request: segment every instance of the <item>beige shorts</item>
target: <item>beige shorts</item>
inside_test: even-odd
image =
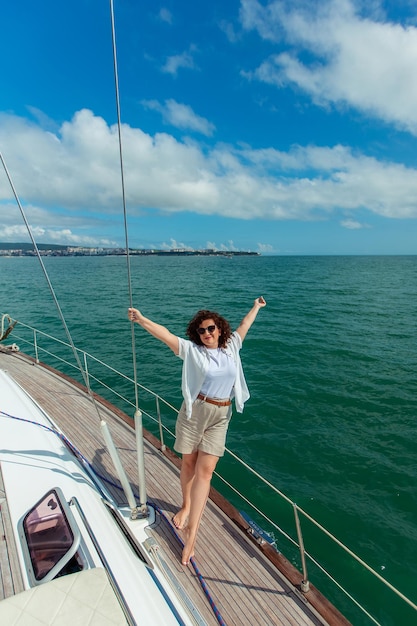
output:
[[[231,415],[231,406],[219,407],[198,399],[193,404],[192,415],[189,421],[186,416],[185,405],[183,402],[176,423],[176,440],[174,446],[175,450],[183,454],[190,454],[198,450],[220,457],[224,455],[226,435]]]

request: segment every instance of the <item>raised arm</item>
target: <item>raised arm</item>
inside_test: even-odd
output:
[[[165,327],[152,321],[144,316],[140,311],[134,308],[128,308],[128,318],[133,322],[137,323],[153,336],[164,343],[178,356],[179,351],[179,345],[178,338]]]
[[[254,321],[258,313],[260,308],[266,306],[266,302],[262,296],[256,298],[252,308],[242,320],[236,331],[241,337],[242,341],[245,339],[246,335]]]

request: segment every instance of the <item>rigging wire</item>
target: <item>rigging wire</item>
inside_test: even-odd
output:
[[[122,191],[123,215],[127,269],[127,278],[129,297],[129,305],[133,308],[132,283],[132,276],[130,260],[128,227],[127,220],[126,197],[123,156],[122,127],[120,109],[119,76],[117,66],[116,30],[114,19],[114,11],[113,0],[110,0],[110,10],[113,56],[114,85],[116,98],[117,124],[117,129],[119,141],[119,150],[120,176]],[[131,323],[132,341],[133,367],[133,376],[135,391],[135,402],[136,410],[139,410],[139,400],[137,380],[136,354],[135,327],[134,322]]]
[[[143,445],[143,436],[142,415],[138,405],[138,392],[133,321],[131,325],[132,331],[132,343],[135,397],[136,401],[135,422],[136,439],[138,455],[139,484],[140,498],[140,507],[138,508],[130,485],[105,420],[101,418],[99,408],[92,392],[86,372],[82,366],[79,356],[46,269],[39,252],[36,242],[3,157],[0,151],[0,158],[22,216],[54,301],[60,318],[77,363],[78,368],[81,373],[90,398],[97,414],[104,439],[114,464],[116,472],[123,486],[131,512],[131,520],[136,519],[140,516],[147,516],[145,473]],[[120,102],[118,85],[117,64],[114,19],[113,0],[110,0],[110,6],[113,48],[114,73],[116,88],[116,100],[118,120],[119,146],[119,152],[121,173],[126,245],[126,253],[128,261],[128,277],[130,300],[130,306],[132,306],[132,297],[129,252],[127,233],[127,223],[122,146],[120,114]]]
[[[132,511],[132,519],[136,519],[139,512],[123,469],[118,461],[118,456],[105,421],[101,417],[98,405],[91,390],[87,375],[83,368],[76,348],[50,279],[43,262],[31,228],[26,216],[1,151],[0,159],[32,242],[35,253],[38,259],[53,299],[80,372],[99,419],[107,445],[115,449],[110,452],[114,460],[116,471],[126,487],[126,495]],[[127,221],[126,200],[124,178],[124,173],[121,126],[120,103],[118,79],[114,11],[113,0],[110,0],[110,7],[112,38],[115,87],[118,128],[119,159],[120,163],[123,209],[129,296],[131,308],[133,306]],[[134,416],[138,457],[140,504],[140,511],[143,516],[147,516],[145,474],[143,444],[143,435],[142,414],[139,408],[134,324],[132,321],[131,326],[135,402],[136,408]]]
[[[90,388],[89,382],[85,371],[82,365],[70,332],[54,289],[41,256],[31,228],[13,182],[12,178],[8,169],[2,153],[0,151],[0,159],[14,196],[31,240],[36,255],[39,261],[40,265],[60,318],[79,370],[83,378],[84,384],[92,401],[98,416],[101,419],[98,407]]]
[[[112,39],[113,61],[118,133],[119,156],[121,179],[123,211],[126,255],[127,263],[127,269],[128,287],[130,307],[133,307],[131,269],[128,236],[128,231],[124,171],[120,103],[117,55],[114,10],[114,5],[113,0],[110,0],[110,8]],[[142,413],[139,408],[139,402],[136,359],[136,348],[134,322],[132,320],[131,325],[131,341],[133,373],[135,400],[135,412],[134,417],[136,437],[138,470],[140,501],[140,511],[143,516],[147,515],[147,507],[144,454],[143,443],[143,428]]]
[[[112,33],[113,64],[114,72],[115,91],[117,118],[120,169],[124,227],[125,241],[125,246],[127,265],[127,274],[129,302],[131,309],[133,306],[131,268],[129,246],[127,216],[124,171],[123,148],[122,143],[121,120],[121,114],[119,88],[117,53],[115,28],[114,9],[113,0],[110,0],[111,27]],[[135,390],[135,401],[136,411],[139,411],[139,403],[137,379],[136,352],[135,331],[134,324],[132,321],[131,326],[132,352],[134,388]]]
[[[56,307],[78,367],[83,379],[89,397],[97,414],[104,439],[114,463],[116,472],[124,488],[125,494],[131,510],[132,520],[138,517],[138,510],[131,487],[127,480],[125,472],[121,464],[105,420],[101,416],[95,397],[91,389],[86,370],[82,366],[79,356],[52,284],[42,259],[31,228],[26,216],[5,161],[0,151],[0,159],[30,237],[35,252],[40,264]],[[141,492],[146,495],[146,490],[144,484],[144,466],[142,463],[141,473],[139,480]],[[146,514],[146,504],[141,504],[142,514]],[[135,422],[141,423],[141,417],[135,416]],[[135,412],[139,415],[139,410]]]

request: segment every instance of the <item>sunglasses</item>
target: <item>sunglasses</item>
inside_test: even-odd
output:
[[[211,325],[203,329],[202,327],[201,327],[197,329],[197,331],[200,335],[204,335],[207,330],[210,334],[214,332],[216,328],[216,326],[215,325]]]

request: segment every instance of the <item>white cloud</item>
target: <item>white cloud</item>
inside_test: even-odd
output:
[[[161,245],[161,249],[166,250],[184,250],[193,251],[193,248],[192,248],[181,242],[177,242],[174,238],[171,238],[169,244],[165,243],[165,242]]]
[[[139,129],[124,125],[122,129],[124,154],[126,201],[130,216],[140,214],[144,209],[167,213],[186,212],[243,219],[296,220],[326,219],[332,214],[348,214],[355,221],[354,211],[359,210],[390,218],[417,218],[417,170],[396,163],[382,162],[339,145],[327,148],[295,146],[288,151],[240,149],[218,144],[212,150],[193,142],[180,142],[165,132],[150,136]],[[112,220],[121,213],[121,192],[117,129],[86,109],[77,113],[72,120],[63,124],[58,135],[45,131],[36,125],[10,115],[0,115],[0,144],[16,188],[27,204],[31,223],[46,229],[80,232],[76,225],[81,223],[89,227],[89,233],[105,217]],[[0,201],[6,224],[10,226],[20,221],[10,188],[0,171]]]
[[[241,21],[244,29],[257,31],[261,37],[277,44],[277,52],[264,60],[258,67],[244,74],[276,86],[293,85],[309,94],[318,105],[346,105],[417,135],[417,28],[389,22],[383,19],[381,12],[377,13],[374,4],[362,6],[363,10],[375,11],[364,17],[358,13],[352,0],[325,0],[319,3],[289,2],[274,0],[267,2],[264,7],[256,0],[241,0]]]
[[[270,254],[274,252],[275,250],[273,246],[274,245],[263,243],[258,243],[257,246],[258,246],[258,250],[260,253],[267,254],[269,253]]]
[[[44,228],[40,226],[32,226],[31,232],[36,243],[58,243],[64,245],[79,245],[95,247],[96,246],[111,247],[119,245],[114,240],[107,238],[84,235],[77,234],[68,229],[62,229]],[[31,238],[25,225],[13,225],[0,227],[0,240],[4,242],[30,242]]]
[[[159,18],[163,21],[169,24],[172,24],[172,13],[166,8],[161,8],[159,12]]]
[[[59,128],[58,124],[41,110],[35,107],[28,105],[26,108],[42,128],[46,130],[49,130],[54,133],[59,132]]]
[[[119,245],[115,240],[104,237],[97,237],[89,235],[82,235],[74,233],[70,229],[56,230],[55,231],[49,229],[45,231],[44,238],[45,242],[49,243],[53,242],[77,245],[92,246],[99,246],[110,247]]]
[[[188,69],[197,69],[192,53],[193,53],[195,48],[191,47],[190,51],[185,51],[181,54],[169,56],[166,60],[164,64],[161,68],[162,72],[170,74],[173,76],[176,76],[179,70],[183,68]]]
[[[215,242],[209,241],[207,241],[206,245],[206,249],[217,251],[227,252],[236,251],[238,250],[235,245],[233,241],[234,240],[229,240],[225,243],[221,243],[219,246]]]
[[[231,43],[235,43],[240,40],[241,36],[237,33],[233,24],[225,20],[221,20],[219,23],[219,27],[221,31],[223,31],[227,38]]]
[[[221,244],[220,246],[220,250],[225,251],[236,251],[237,249],[234,244],[233,240],[227,240],[229,241],[225,244]]]
[[[163,105],[155,100],[147,100],[142,101],[142,105],[146,108],[160,112],[165,123],[180,129],[194,131],[202,134],[206,136],[212,136],[215,130],[215,126],[206,119],[196,114],[190,106],[177,102],[173,99],[167,99]]]
[[[7,226],[0,226],[0,239],[3,241],[14,241],[25,242],[30,241],[30,237],[26,227],[23,224],[21,225],[12,224]],[[37,239],[38,237],[42,238],[45,232],[45,229],[40,227],[36,227],[32,229],[32,230]]]
[[[340,222],[341,226],[347,229],[353,230],[357,230],[367,228],[371,227],[367,224],[363,224],[358,221],[351,219],[345,219]]]

